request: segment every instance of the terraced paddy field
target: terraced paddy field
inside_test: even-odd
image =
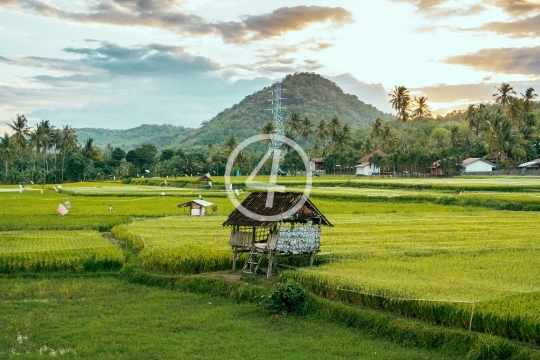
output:
[[[538,237],[538,212],[529,207],[527,211],[502,211],[488,205],[490,201],[518,204],[509,208],[515,210],[537,204],[538,191],[525,189],[535,184],[518,179],[508,179],[514,186],[498,192],[493,186],[486,191],[450,190],[442,187],[435,190],[409,188],[314,187],[312,200],[335,226],[323,229],[322,252],[314,268],[281,269],[283,278],[296,280],[311,292],[323,297],[421,319],[427,322],[480,331],[535,344],[540,344],[540,320],[536,311],[540,306],[540,272],[537,259],[540,252]],[[161,188],[136,187],[132,189],[124,184],[104,184],[104,192],[94,191],[99,184],[64,185],[65,192],[46,191],[0,192],[0,238],[10,239],[9,234],[42,230],[68,238],[77,232],[92,232],[97,242],[98,231],[112,231],[118,239],[129,243],[146,269],[174,274],[231,271],[229,229],[220,226],[233,207],[223,192],[198,190],[185,196],[185,192],[161,194]],[[194,197],[197,192],[218,205],[218,212],[205,217],[190,217],[175,206]],[[47,248],[47,240],[35,235],[33,248],[28,254],[36,254]],[[70,251],[86,251],[81,241],[65,241],[63,246]],[[72,208],[66,216],[59,216],[55,206],[69,200]],[[461,199],[470,199],[477,203],[469,204]],[[26,271],[21,265],[17,271]]]
[[[40,231],[30,230],[28,231],[6,231],[0,232],[0,273],[14,273],[22,271],[42,272],[55,271],[66,271],[75,272],[88,271],[119,270],[124,261],[125,254],[115,246],[106,241],[100,233],[93,231]]]
[[[540,319],[536,310],[540,305],[540,273],[537,260],[540,250],[538,238],[538,214],[534,212],[521,212],[486,210],[475,208],[432,204],[352,203],[343,204],[328,200],[320,200],[315,203],[336,227],[323,229],[322,254],[319,266],[284,272],[284,276],[298,281],[315,293],[331,298],[403,314],[442,324],[473,329],[534,342],[540,341]],[[219,226],[226,218],[217,216],[209,219],[182,217],[135,222],[116,228],[117,236],[142,249],[140,256],[145,266],[155,270],[175,272],[226,270],[231,268],[231,253],[228,244],[229,229]]]

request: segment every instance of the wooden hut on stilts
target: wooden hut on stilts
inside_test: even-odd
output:
[[[320,251],[321,225],[333,226],[309,199],[305,198],[302,193],[274,193],[272,207],[266,207],[268,192],[256,192],[250,194],[240,205],[250,213],[246,214],[237,208],[228,217],[222,226],[231,226],[230,244],[233,252],[233,270],[236,270],[236,264],[240,253],[249,253],[248,258],[241,272],[253,275],[257,272],[263,258],[268,257],[267,277],[271,276],[277,265],[277,259],[281,256],[310,256],[310,267],[313,263],[315,254]],[[251,213],[257,216],[247,216]]]

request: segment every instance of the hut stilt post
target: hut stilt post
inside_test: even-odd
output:
[[[236,247],[233,247],[233,259],[232,270],[235,271],[236,269],[237,254],[237,250]]]
[[[315,253],[316,252],[312,251],[310,253],[310,267],[313,266],[314,261]]]
[[[274,255],[272,251],[270,249],[268,256],[268,261],[267,276],[268,280],[271,276],[272,274],[272,268],[274,259]]]

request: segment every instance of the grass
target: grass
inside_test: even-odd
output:
[[[111,278],[47,279],[26,279],[23,283],[17,277],[0,281],[0,358],[34,358],[45,356],[69,359],[81,358],[90,359],[171,359],[175,358],[206,359],[278,358],[283,359],[381,358],[386,359],[458,359],[460,354],[441,351],[432,351],[397,345],[389,341],[376,340],[359,330],[348,328],[313,318],[273,317],[250,304],[237,304],[224,299],[132,284]]]

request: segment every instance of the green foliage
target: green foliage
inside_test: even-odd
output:
[[[304,315],[308,313],[309,305],[309,294],[303,289],[299,283],[295,282],[277,283],[275,290],[270,295],[262,297],[259,305],[273,314],[289,314]]]

